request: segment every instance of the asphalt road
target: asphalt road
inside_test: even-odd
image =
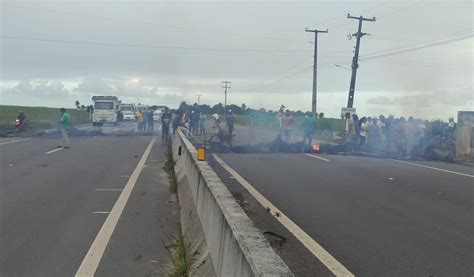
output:
[[[152,136],[110,136],[100,136],[71,138],[71,148],[55,151],[59,139],[48,137],[39,137],[26,140],[16,139],[0,139],[0,276],[73,276],[76,272],[100,229],[151,140]],[[96,276],[117,276],[118,271],[138,276],[161,276],[159,267],[169,262],[168,253],[162,241],[169,242],[177,227],[176,204],[170,201],[169,188],[162,171],[164,147],[158,141],[153,147],[144,169],[138,180],[115,230],[108,247],[114,247],[114,252],[106,249]],[[171,224],[162,224],[167,220]],[[125,130],[131,126],[124,126]]]
[[[217,155],[223,160],[264,196],[292,220],[350,271],[357,276],[474,276],[474,172],[472,167],[436,162],[404,162],[379,158],[331,155],[320,155],[316,158],[301,154],[235,154],[223,153]],[[272,132],[250,130],[239,127],[234,145],[267,141],[275,136]],[[242,190],[235,187],[236,179],[213,162],[222,179],[228,184],[234,195],[240,195]],[[312,276],[312,272],[299,269],[303,265],[287,254],[288,259],[284,258],[293,270],[303,276]],[[246,209],[251,215],[257,212]],[[258,216],[253,216],[259,226]],[[250,199],[239,199],[246,203]]]

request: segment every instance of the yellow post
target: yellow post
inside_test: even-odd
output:
[[[205,159],[205,148],[203,147],[199,147],[197,150],[197,160],[200,161],[204,161]]]

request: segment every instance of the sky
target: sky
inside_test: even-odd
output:
[[[358,20],[346,18],[348,13],[354,16],[377,17],[375,22],[363,21],[362,31],[369,34],[361,38],[360,58],[354,104],[359,115],[392,114],[430,119],[456,116],[458,110],[473,110],[473,2],[417,0],[403,1],[237,1],[5,1],[1,1],[0,104],[63,107],[72,107],[76,99],[88,106],[93,95],[116,95],[124,102],[176,106],[182,101],[197,103],[199,94],[201,104],[213,105],[224,101],[223,80],[231,81],[231,88],[228,92],[228,103],[275,110],[282,104],[293,110],[311,111],[312,74],[314,33],[305,32],[305,28],[329,31],[318,35],[318,111],[336,118],[347,103],[355,38],[348,39],[357,29]]]

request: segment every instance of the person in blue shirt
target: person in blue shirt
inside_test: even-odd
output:
[[[312,138],[316,129],[316,123],[314,118],[311,113],[306,113],[305,118],[303,124],[303,132],[304,130],[303,142],[305,146],[311,147],[312,143]]]

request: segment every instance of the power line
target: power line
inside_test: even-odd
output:
[[[416,6],[424,2],[426,0],[422,0],[417,2],[416,2],[409,5],[401,8],[397,10],[390,12],[386,14],[381,15],[383,16],[378,16],[379,19],[388,17],[392,15],[406,10],[412,8],[410,7]]]
[[[368,60],[385,57],[396,55],[403,53],[420,50],[437,46],[450,43],[467,39],[472,38],[474,34],[464,35],[466,36],[457,37],[427,44],[415,46],[409,48],[398,50],[386,50],[384,53],[383,51],[378,53],[376,52],[365,55],[360,59],[363,60]]]
[[[429,63],[423,63],[406,61],[400,62],[387,61],[373,60],[367,60],[367,62],[372,62],[386,64],[395,65],[408,66],[416,66],[432,68],[438,68],[454,70],[459,70],[474,71],[472,67],[473,66],[457,65],[449,64]]]
[[[138,48],[166,49],[181,50],[206,51],[238,52],[247,52],[270,53],[309,53],[312,51],[304,50],[288,50],[266,49],[247,49],[225,48],[207,48],[193,47],[171,46],[146,45],[138,44],[108,43],[110,42],[92,42],[86,41],[68,40],[54,39],[38,38],[19,36],[1,35],[0,37],[6,39],[36,41],[54,43],[59,43],[74,44],[83,45],[106,46]],[[339,56],[326,56],[329,57],[341,57]]]
[[[79,17],[89,18],[113,22],[118,22],[136,24],[147,25],[162,28],[176,30],[185,30],[190,31],[189,27],[178,26],[172,25],[168,25],[158,24],[153,22],[136,20],[123,18],[110,17],[94,15],[83,13],[74,12],[61,10],[42,7],[35,7],[36,11],[44,11],[47,12],[62,15],[69,15]],[[200,32],[221,34],[225,35],[240,36],[245,36],[259,39],[263,39],[284,41],[295,42],[295,40],[290,39],[286,38],[282,38],[257,34],[247,34],[230,32],[226,32],[217,30],[209,29],[198,29],[193,29],[193,32]],[[22,5],[9,3],[1,5],[7,6],[25,9],[31,11],[35,11],[34,9],[29,8]]]

